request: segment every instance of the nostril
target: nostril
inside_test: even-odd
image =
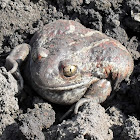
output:
[[[39,48],[38,51],[38,57],[42,58],[46,58],[48,56],[49,52],[47,49],[43,48]]]
[[[45,49],[46,48],[39,47],[36,52],[32,54],[32,57],[33,61],[40,60],[43,58],[47,58],[49,53],[49,50]]]

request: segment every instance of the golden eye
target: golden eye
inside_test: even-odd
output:
[[[63,68],[63,72],[64,76],[69,77],[70,77],[76,74],[77,70],[77,67],[73,65],[69,65]]]

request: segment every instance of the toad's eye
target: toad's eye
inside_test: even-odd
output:
[[[64,76],[69,77],[71,77],[75,75],[77,71],[77,66],[73,65],[67,65],[69,66],[65,66],[63,69],[63,72]]]

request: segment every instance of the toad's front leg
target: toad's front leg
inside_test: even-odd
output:
[[[19,66],[25,59],[29,53],[30,47],[31,46],[25,43],[23,44],[21,44],[15,47],[12,51],[7,57],[6,59],[6,63],[5,66],[8,71],[13,74],[14,74],[14,75],[18,80],[19,78],[20,83],[20,87],[22,90],[23,86],[23,79],[18,68]]]
[[[92,100],[93,101],[96,103],[100,103],[104,102],[109,95],[110,95],[111,91],[112,90],[110,81],[107,81],[106,79],[102,79],[97,82],[91,85],[84,97],[86,98],[82,98],[76,103],[74,111],[75,114],[79,113],[78,112],[79,107],[85,103],[86,102],[88,102]]]

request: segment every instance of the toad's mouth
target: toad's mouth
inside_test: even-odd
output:
[[[35,82],[37,86],[41,88],[42,89],[50,90],[55,91],[53,90],[57,91],[70,90],[78,88],[83,87],[83,86],[88,87],[92,84],[98,81],[99,79],[94,77],[94,79],[90,80],[91,81],[87,80],[84,82],[73,84],[69,85],[55,86],[45,86],[39,85],[39,84]]]

